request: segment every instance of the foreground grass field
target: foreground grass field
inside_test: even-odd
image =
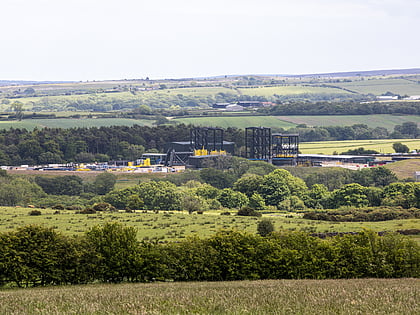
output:
[[[356,149],[362,147],[367,150],[374,150],[381,153],[394,153],[395,151],[392,147],[393,143],[399,142],[404,144],[408,146],[410,150],[420,149],[420,139],[375,139],[373,140],[357,140],[335,141],[304,142],[299,144],[299,149],[302,154],[332,154],[335,152],[340,153],[346,151],[350,149]]]
[[[0,314],[7,314],[379,314],[420,314],[419,296],[420,279],[354,279],[352,280],[276,280],[254,281],[215,282],[170,283],[94,285],[4,290],[0,291]]]
[[[232,210],[231,215],[220,215],[221,211],[207,211],[203,214],[191,214],[179,211],[160,211],[159,213],[138,211],[134,213],[118,212],[98,212],[94,214],[77,214],[71,210],[62,210],[58,213],[52,209],[40,209],[42,214],[38,216],[29,215],[31,208],[0,207],[0,232],[11,231],[21,226],[32,224],[41,224],[48,227],[53,227],[64,234],[69,235],[82,234],[94,225],[101,225],[107,222],[119,222],[126,225],[136,227],[138,240],[177,241],[191,235],[197,235],[201,237],[208,237],[222,229],[235,229],[252,233],[256,233],[258,224],[262,218],[239,216],[233,215],[237,212]],[[341,232],[360,231],[366,228],[376,231],[392,231],[419,228],[420,219],[411,219],[374,222],[340,222],[318,221],[303,219],[301,214],[275,211],[263,213],[263,218],[271,219],[277,231],[284,230],[314,232]]]

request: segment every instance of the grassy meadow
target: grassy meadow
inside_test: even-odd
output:
[[[389,169],[394,172],[399,179],[412,178],[413,178],[413,176],[416,171],[420,171],[420,158],[418,159],[411,159],[400,161],[385,165],[385,167]]]
[[[387,92],[391,92],[395,94],[404,95],[420,95],[420,84],[417,83],[417,81],[397,78],[385,78],[383,79],[355,80],[351,82],[346,82],[334,83],[333,85],[341,87],[352,91],[361,94],[370,94],[379,95],[383,94]]]
[[[373,115],[329,115],[311,116],[313,115],[305,116],[278,116],[277,118],[281,120],[296,124],[305,124],[308,126],[350,126],[356,124],[364,124],[369,126],[370,128],[381,127],[385,128],[389,131],[393,131],[396,125],[401,125],[405,122],[415,122],[420,125],[420,116],[414,115],[398,115],[378,114]]]
[[[326,87],[310,86],[305,84],[301,85],[292,85],[275,86],[267,87],[262,87],[240,88],[237,89],[241,95],[270,97],[274,95],[288,95],[311,94],[349,94],[351,93],[343,90],[330,87]]]
[[[160,211],[156,213],[152,211],[137,211],[133,213],[119,212],[97,212],[93,214],[78,214],[71,210],[64,210],[58,211],[51,209],[40,209],[42,214],[38,216],[28,215],[32,208],[0,207],[0,231],[4,232],[13,230],[21,226],[32,224],[39,224],[54,228],[66,235],[73,235],[82,234],[94,225],[100,225],[106,222],[119,222],[137,229],[138,240],[177,241],[191,235],[196,235],[202,237],[207,237],[222,229],[235,229],[252,233],[256,233],[258,224],[261,219],[256,217],[236,216],[236,211],[231,211],[231,215],[221,215],[221,211],[207,211],[203,214],[191,214],[181,211]],[[263,218],[269,218],[273,223],[276,231],[283,230],[314,232],[341,232],[360,231],[365,228],[371,229],[375,231],[394,231],[402,229],[411,229],[418,228],[420,220],[416,219],[410,219],[375,222],[337,222],[319,221],[303,219],[299,213],[293,213],[277,211],[263,212]]]
[[[209,117],[176,118],[171,121],[178,123],[191,124],[199,126],[220,127],[224,128],[231,127],[241,128],[243,129],[247,127],[258,126],[289,129],[301,124],[305,124],[308,126],[349,126],[356,124],[367,124],[370,128],[381,127],[385,128],[389,131],[393,131],[395,126],[403,124],[405,122],[415,122],[420,124],[420,116],[412,115],[395,115],[380,114],[376,115],[352,115],[314,116],[310,115],[306,116],[249,116],[229,117],[225,116]]]
[[[51,287],[23,289],[0,289],[0,314],[152,314],[306,314],[399,314],[412,315],[420,313],[419,295],[420,279],[407,279],[359,279],[337,280],[277,280],[214,282],[196,282],[132,284],[111,284]]]
[[[253,126],[260,126],[274,128],[282,128],[287,129],[295,127],[297,125],[295,123],[286,121],[273,116],[245,116],[233,117],[222,116],[218,117],[205,117],[183,118],[178,118],[171,120],[176,123],[192,124],[197,126],[216,127],[226,128],[230,127],[234,127],[242,129]]]
[[[411,150],[416,149],[420,149],[420,139],[375,139],[371,140],[357,140],[335,141],[304,142],[299,143],[299,149],[302,154],[332,154],[335,152],[341,153],[350,149],[356,149],[362,147],[365,149],[373,150],[377,151],[381,153],[394,153],[395,151],[392,147],[393,143],[400,142],[408,146]]]
[[[0,121],[0,129],[19,128],[24,128],[28,130],[32,130],[36,128],[40,129],[45,127],[50,128],[73,128],[111,126],[132,126],[136,124],[143,126],[152,126],[154,120],[137,119],[115,118],[96,118],[92,119],[88,118],[79,119],[63,118],[58,119],[31,119],[19,121]]]

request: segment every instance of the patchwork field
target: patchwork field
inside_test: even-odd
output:
[[[397,314],[413,315],[420,313],[420,306],[418,302],[420,279],[352,279],[348,280],[275,280],[253,281],[207,282],[128,284],[111,284],[18,289],[0,290],[0,313],[5,314],[153,314],[306,314]]]
[[[153,120],[134,119],[116,118],[105,118],[87,119],[89,118],[81,119],[72,119],[63,118],[59,119],[34,119],[18,121],[0,121],[0,129],[19,128],[24,128],[28,130],[32,130],[35,128],[42,128],[46,127],[51,128],[67,128],[90,127],[113,126],[132,126],[136,124],[143,126],[152,126]]]
[[[286,85],[282,86],[263,87],[241,88],[236,89],[241,95],[258,96],[270,97],[274,95],[288,95],[311,94],[350,94],[352,93],[343,90],[331,87],[323,87],[304,85]]]
[[[258,222],[262,219],[253,217],[236,216],[233,210],[230,215],[220,215],[221,211],[207,211],[203,214],[191,214],[179,211],[160,211],[159,213],[138,211],[134,213],[118,212],[98,212],[94,214],[77,214],[72,210],[64,210],[58,211],[51,209],[40,209],[42,214],[38,216],[29,215],[31,208],[0,207],[0,231],[5,232],[27,224],[41,224],[49,227],[53,227],[64,234],[69,235],[82,234],[92,226],[112,221],[117,221],[129,226],[134,226],[137,230],[138,240],[149,240],[172,241],[180,240],[190,235],[197,235],[201,237],[207,237],[222,229],[236,229],[256,234]],[[276,211],[272,212],[264,212],[263,218],[271,218],[276,230],[284,230],[314,232],[340,232],[361,231],[364,227],[376,231],[394,231],[402,229],[410,229],[419,228],[419,219],[411,219],[376,222],[339,222],[317,221],[302,219],[301,214]]]
[[[281,120],[296,124],[305,124],[308,126],[350,126],[356,124],[364,124],[370,127],[370,128],[381,127],[388,129],[388,131],[393,131],[396,125],[401,125],[405,122],[415,122],[420,125],[420,116],[412,115],[395,115],[380,114],[376,115],[343,115],[313,116],[278,116],[277,118]]]
[[[386,139],[384,140],[360,140],[338,141],[331,141],[309,142],[303,142],[299,144],[299,149],[302,154],[332,154],[335,152],[340,153],[346,151],[350,149],[354,149],[362,147],[365,149],[373,150],[377,151],[381,153],[395,153],[392,147],[393,143],[399,142],[404,144],[408,146],[410,150],[420,149],[420,139]]]
[[[285,121],[273,116],[251,116],[229,117],[225,117],[206,117],[184,118],[179,118],[172,120],[176,123],[192,124],[198,126],[215,127],[219,127],[224,128],[233,127],[243,129],[247,127],[256,126],[254,127],[260,126],[274,128],[281,128],[288,129],[296,126],[296,124],[291,122]]]
[[[396,125],[400,125],[405,122],[415,122],[420,124],[420,116],[411,115],[384,115],[353,115],[309,116],[251,116],[229,117],[224,116],[216,117],[206,117],[180,118],[172,119],[176,123],[193,124],[198,126],[219,127],[225,128],[232,127],[241,128],[263,126],[263,127],[280,128],[288,129],[300,124],[305,124],[308,126],[350,126],[356,124],[366,124],[371,128],[382,127],[392,131]]]
[[[420,95],[420,85],[417,80],[412,80],[392,78],[385,79],[379,79],[359,80],[355,80],[351,82],[347,82],[335,83],[333,85],[341,87],[361,94],[370,94],[379,95],[383,94],[387,92],[391,92],[395,94],[404,95]]]

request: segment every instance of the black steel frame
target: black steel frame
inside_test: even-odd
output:
[[[246,158],[256,160],[262,160],[266,161],[271,162],[272,153],[271,146],[272,145],[271,128],[261,127],[247,127],[245,130],[245,152]]]

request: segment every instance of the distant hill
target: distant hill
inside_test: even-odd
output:
[[[378,76],[401,75],[409,75],[420,74],[420,68],[413,68],[411,69],[402,69],[380,70],[361,71],[341,72],[326,73],[316,74],[293,75],[291,76],[298,77],[341,77],[364,76]]]
[[[37,85],[48,84],[67,83],[74,83],[74,81],[33,81],[15,80],[0,80],[0,86],[10,86],[17,85],[15,86],[22,85]]]
[[[301,74],[257,74],[231,75],[222,75],[220,76],[204,77],[209,79],[214,78],[221,78],[225,77],[229,78],[234,77],[248,76],[275,77],[303,77],[308,78],[315,77],[319,78],[340,77],[345,77],[368,76],[379,76],[402,75],[411,75],[420,74],[420,68],[412,68],[408,69],[402,69],[380,70],[359,71],[339,72],[323,73]]]

